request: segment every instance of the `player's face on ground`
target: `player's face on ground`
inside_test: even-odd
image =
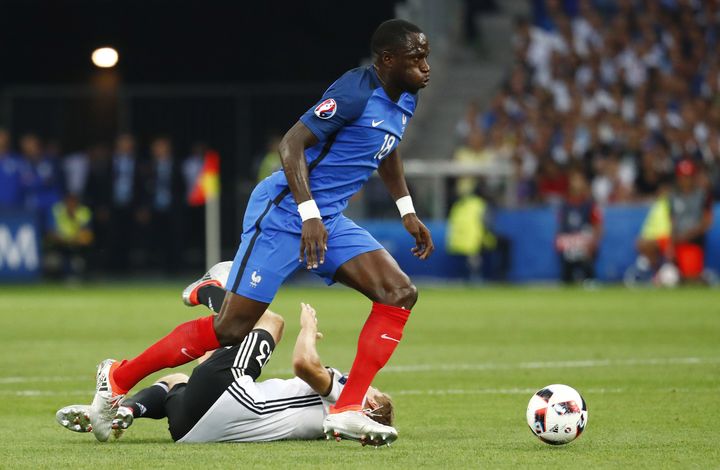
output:
[[[394,425],[394,412],[392,400],[388,395],[371,386],[368,390],[365,397],[365,407],[370,409],[373,413],[371,415],[372,419],[377,422],[385,425],[392,426]]]
[[[411,33],[406,36],[406,45],[394,54],[394,60],[392,61],[391,74],[395,82],[407,91],[414,93],[427,86],[429,80],[430,66],[428,62],[429,51],[429,43],[424,33]]]
[[[371,386],[370,386],[367,392],[365,397],[367,405],[373,410],[379,408],[378,399],[382,394],[379,390]]]

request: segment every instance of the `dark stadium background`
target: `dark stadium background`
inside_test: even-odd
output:
[[[720,132],[720,2],[681,0],[451,0],[266,2],[161,0],[0,0],[0,157],[12,156],[36,184],[19,198],[17,172],[0,169],[0,242],[0,279],[19,280],[17,266],[3,271],[3,260],[22,245],[27,275],[37,280],[54,234],[44,226],[61,195],[77,194],[93,213],[88,272],[119,274],[122,263],[106,263],[105,258],[127,252],[132,274],[148,273],[168,259],[194,271],[218,257],[229,259],[236,250],[246,201],[265,161],[263,176],[279,161],[270,138],[282,135],[342,72],[368,61],[370,35],[379,23],[395,16],[420,24],[431,41],[432,79],[402,143],[407,180],[418,212],[431,226],[438,250],[427,263],[419,263],[409,254],[407,235],[397,221],[397,212],[380,181],[374,178],[351,202],[346,214],[370,230],[411,276],[520,282],[559,281],[571,263],[557,255],[560,234],[569,254],[577,237],[558,224],[561,214],[570,214],[569,177],[584,177],[582,205],[591,204],[592,246],[575,280],[650,281],[658,262],[644,263],[648,255],[635,248],[649,209],[663,203],[662,195],[675,184],[680,162],[689,161],[695,189],[714,198],[715,223],[707,229],[707,250],[693,251],[705,283],[716,284],[720,267]],[[191,152],[197,142],[217,149],[222,159],[222,254],[206,254],[205,215],[216,213],[188,205],[188,195],[198,182],[200,152]],[[173,185],[170,204],[156,202],[162,192],[153,175],[157,168],[150,143],[165,137],[172,141],[172,173],[182,168],[183,185]],[[469,248],[447,242],[466,223],[493,235]],[[113,69],[99,69],[90,62],[91,51],[106,45],[118,49],[120,61]],[[136,165],[124,163],[114,137],[125,131],[136,137]],[[7,220],[5,209],[24,211],[24,220],[33,222],[33,243],[21,243],[19,219]],[[482,201],[484,214],[449,217],[459,201]],[[26,134],[36,134],[41,152],[28,150]],[[167,246],[165,229],[182,235],[176,246]],[[125,186],[133,188],[132,203],[123,202]],[[171,265],[163,274],[180,275]],[[131,172],[136,182],[123,183]],[[212,235],[208,247],[217,247]]]
[[[223,191],[246,193],[248,187],[237,182],[253,181],[252,159],[263,153],[269,135],[287,130],[335,78],[369,56],[369,37],[378,23],[393,16],[395,1],[369,0],[350,11],[347,3],[334,1],[291,2],[152,0],[148,1],[80,0],[2,0],[0,20],[0,93],[17,90],[11,121],[8,109],[0,109],[0,119],[16,137],[29,131],[60,143],[63,154],[84,150],[90,142],[112,142],[119,128],[137,135],[139,155],[142,159],[151,136],[168,135],[173,141],[177,158],[184,158],[193,143],[200,140],[221,151]],[[119,50],[119,64],[111,70],[98,69],[89,61],[92,50],[107,44]],[[226,226],[237,227],[239,214],[233,197],[223,197],[223,216]],[[234,231],[223,230],[223,245],[235,245]]]

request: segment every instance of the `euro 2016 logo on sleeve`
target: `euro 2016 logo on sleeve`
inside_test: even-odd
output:
[[[317,106],[314,110],[314,114],[321,119],[328,119],[332,117],[336,113],[337,109],[337,105],[335,99],[329,98],[324,101]]]

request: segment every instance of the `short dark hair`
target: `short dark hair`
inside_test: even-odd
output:
[[[371,50],[374,56],[380,56],[384,50],[394,52],[400,47],[406,44],[406,38],[408,34],[417,33],[422,33],[422,30],[416,25],[408,21],[400,19],[392,19],[381,23],[374,32],[371,38]]]

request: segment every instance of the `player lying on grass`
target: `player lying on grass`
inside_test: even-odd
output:
[[[316,348],[316,341],[323,336],[318,332],[316,313],[311,306],[302,304],[300,323],[301,329],[296,341],[293,357],[293,367],[296,377],[285,380],[276,378],[255,382],[282,337],[284,321],[281,316],[267,310],[240,345],[218,349],[202,358],[190,377],[178,373],[161,378],[158,382],[122,402],[118,408],[112,425],[116,438],[138,418],[167,419],[171,436],[176,442],[249,442],[293,439],[302,440],[318,439],[323,436],[323,422],[329,407],[335,403],[348,378],[335,369],[323,366]],[[367,432],[354,437],[362,443],[372,445],[388,444],[394,440],[393,407],[389,396],[370,386],[365,397],[366,413],[386,431],[383,436]],[[56,416],[59,423],[70,430],[78,432],[91,432],[91,407],[86,405],[72,405],[59,410]]]

